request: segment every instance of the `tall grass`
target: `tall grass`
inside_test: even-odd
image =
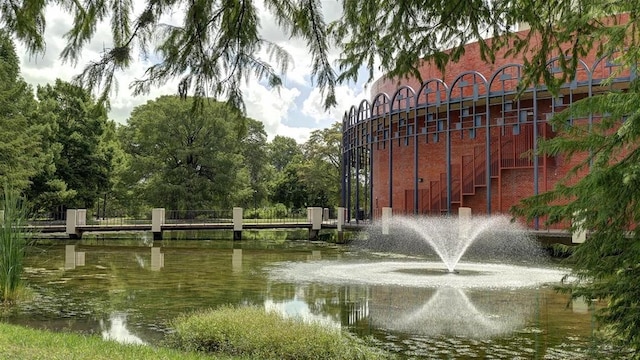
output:
[[[167,337],[167,345],[183,350],[247,357],[253,359],[306,360],[330,360],[389,359],[392,355],[375,348],[355,337],[338,329],[330,329],[318,323],[305,323],[297,319],[288,319],[274,312],[269,312],[257,307],[245,307],[223,306],[214,310],[207,310],[179,317],[172,322],[174,332]]]
[[[21,286],[21,278],[23,271],[23,263],[27,241],[29,234],[25,231],[24,226],[26,222],[26,213],[24,204],[20,196],[15,192],[5,187],[3,195],[0,199],[0,292],[0,300],[6,303],[14,301],[17,293]]]

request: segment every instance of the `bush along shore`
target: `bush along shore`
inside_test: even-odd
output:
[[[330,328],[318,323],[306,323],[297,319],[286,318],[279,314],[256,307],[224,306],[214,310],[208,310],[182,316],[174,320],[172,326],[175,330],[167,339],[168,346],[188,351],[244,356],[254,359],[377,359],[389,359],[391,355],[369,345],[363,340],[337,329]]]
[[[365,341],[342,331],[316,323],[306,323],[296,319],[288,319],[278,314],[256,307],[224,306],[218,309],[203,311],[181,316],[173,321],[174,330],[160,347],[126,344],[104,340],[99,337],[72,333],[59,333],[0,323],[0,359],[41,360],[91,359],[96,360],[127,359],[144,360],[148,359],[181,360],[219,359],[224,360],[257,359],[333,359],[388,359],[394,356],[370,345]]]

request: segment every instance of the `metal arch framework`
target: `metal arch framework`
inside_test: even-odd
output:
[[[478,212],[501,212],[510,201],[503,197],[502,190],[504,186],[502,174],[512,170],[529,169],[533,188],[527,190],[530,196],[548,188],[547,170],[554,160],[539,156],[521,157],[522,152],[537,154],[538,139],[554,136],[554,130],[547,121],[574,102],[612,88],[624,90],[636,76],[635,68],[620,71],[612,56],[597,58],[591,68],[580,58],[578,71],[569,81],[561,86],[558,96],[553,96],[545,86],[535,86],[521,91],[518,86],[523,78],[522,64],[512,63],[503,65],[487,77],[477,71],[468,71],[457,75],[448,85],[444,80],[435,78],[424,81],[417,91],[406,85],[401,86],[391,95],[379,93],[372,97],[372,101],[363,100],[358,106],[352,106],[343,119],[343,161],[342,205],[348,208],[348,220],[356,210],[356,220],[378,217],[381,207],[393,207],[394,213],[431,214],[451,214],[458,206],[474,206]],[[548,60],[547,65],[553,74],[557,73],[559,58]],[[570,120],[592,122],[601,116],[592,114],[587,118]],[[538,229],[538,219],[531,225]],[[440,166],[439,175],[433,168]]]

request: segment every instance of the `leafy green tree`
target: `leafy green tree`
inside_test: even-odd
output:
[[[298,208],[310,206],[333,207],[339,205],[340,195],[340,166],[342,135],[340,123],[336,122],[329,128],[313,131],[305,144],[298,146],[292,139],[284,137],[275,137],[270,147],[272,153],[271,158],[274,167],[283,166],[277,173],[272,200],[278,203],[282,203],[288,206]]]
[[[120,134],[124,149],[130,155],[128,174],[128,181],[135,191],[139,192],[142,201],[153,207],[163,207],[168,209],[187,210],[226,208],[237,205],[250,187],[249,171],[245,168],[241,142],[243,133],[239,132],[237,125],[242,122],[251,123],[226,104],[210,100],[204,103],[203,112],[191,113],[193,98],[185,101],[175,96],[162,96],[134,109],[128,122]]]
[[[310,192],[316,194],[316,199],[312,199],[318,204],[316,206],[322,206],[334,208],[339,205],[340,201],[341,168],[342,124],[336,121],[331,127],[313,131],[309,139],[303,146],[305,159],[305,165],[301,172],[301,176]]]
[[[246,133],[241,142],[242,152],[246,169],[249,175],[250,188],[248,189],[251,193],[245,197],[244,208],[251,208],[263,203],[268,197],[270,189],[269,179],[274,174],[269,170],[267,143],[267,135],[261,122],[248,118],[246,121]]]
[[[98,199],[102,198],[105,193],[109,191],[112,168],[112,154],[102,143],[102,136],[108,122],[104,108],[95,101],[88,92],[77,86],[57,79],[54,85],[38,86],[37,93],[39,102],[37,108],[37,122],[44,128],[42,141],[45,152],[51,161],[47,167],[33,177],[28,194],[36,209],[51,210],[56,207],[71,208],[92,208]]]
[[[13,190],[22,191],[29,185],[31,177],[35,175],[44,165],[46,160],[40,149],[40,137],[41,129],[30,121],[36,104],[31,88],[22,79],[19,74],[19,63],[14,46],[8,34],[0,30],[0,130],[0,181],[0,187],[6,186]]]
[[[302,150],[300,145],[292,138],[279,135],[276,135],[268,145],[268,154],[271,164],[277,172],[283,171],[288,164],[292,162],[297,155],[302,155]]]

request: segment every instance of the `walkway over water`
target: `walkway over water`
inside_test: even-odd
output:
[[[84,233],[131,232],[153,232],[154,238],[160,240],[164,231],[212,231],[219,230],[233,231],[233,238],[240,241],[242,230],[307,229],[309,233],[308,240],[317,240],[320,230],[329,230],[338,231],[339,240],[343,239],[343,231],[362,231],[374,226],[370,220],[346,220],[344,208],[338,208],[337,216],[332,216],[327,208],[307,208],[306,212],[289,214],[284,216],[272,216],[265,218],[243,218],[242,208],[236,208],[232,211],[209,210],[195,211],[188,217],[176,217],[172,211],[167,217],[164,209],[154,209],[151,219],[110,218],[89,220],[85,209],[67,209],[66,220],[62,221],[31,221],[29,227],[39,233],[48,234],[56,233],[65,234],[71,238],[81,238]],[[546,244],[557,243],[572,244],[572,233],[562,230],[535,230],[529,229],[528,232]],[[378,223],[384,232],[384,222],[392,220],[383,216]]]

